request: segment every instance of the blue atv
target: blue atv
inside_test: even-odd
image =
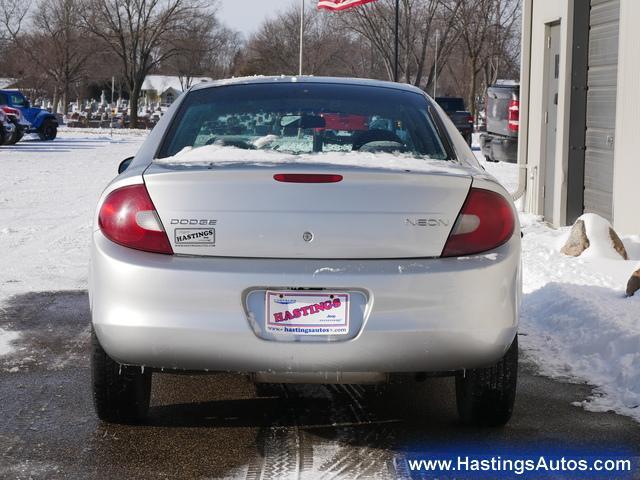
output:
[[[46,110],[39,108],[31,107],[30,103],[22,93],[16,90],[0,90],[0,105],[5,105],[11,108],[19,110],[24,118],[32,125],[28,130],[19,132],[20,137],[25,133],[36,133],[44,141],[50,141],[55,139],[57,135],[58,123],[56,116]]]

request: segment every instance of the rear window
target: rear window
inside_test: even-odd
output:
[[[196,148],[208,145],[221,145],[253,150],[260,149],[295,154],[360,151],[365,152],[397,152],[428,158],[445,160],[450,158],[435,123],[427,98],[419,94],[390,88],[352,85],[301,83],[287,83],[278,84],[252,84],[200,89],[187,94],[174,119],[158,154],[158,158],[171,157],[186,148]]]
[[[450,112],[465,111],[465,107],[464,102],[462,98],[437,98],[437,102],[445,111]]]

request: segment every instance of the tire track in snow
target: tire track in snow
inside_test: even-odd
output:
[[[337,385],[328,387],[335,392],[334,398],[337,402],[346,403],[346,408],[336,405],[333,411],[338,412],[337,421],[347,426],[339,430],[338,440],[340,445],[344,445],[333,457],[322,466],[323,473],[320,478],[328,480],[342,478],[358,479],[363,478],[397,478],[393,463],[394,453],[386,449],[379,448],[380,443],[393,443],[395,435],[387,419],[380,418],[377,414],[375,406],[370,403],[370,398],[366,396],[364,387],[351,385]],[[360,434],[359,427],[363,427],[365,431],[364,435]]]
[[[272,425],[263,427],[258,435],[258,448],[262,455],[252,461],[246,475],[247,480],[287,479],[388,478],[397,478],[393,451],[381,449],[379,444],[391,442],[395,435],[390,425],[398,421],[377,416],[369,394],[365,394],[364,387],[350,385],[302,386],[283,386],[277,391],[283,402],[287,402],[283,417],[275,420]],[[319,407],[324,411],[319,413],[318,408],[313,402],[319,400],[323,403]]]
[[[294,420],[294,426],[277,425],[261,430],[258,436],[258,446],[262,453],[262,458],[254,459],[247,472],[247,480],[264,480],[268,479],[285,480],[300,480],[304,464],[304,456],[305,450],[302,446],[301,433],[298,427],[295,409],[292,405],[292,394],[285,385],[278,385],[279,393],[287,404],[286,417]],[[284,424],[288,418],[282,419]]]

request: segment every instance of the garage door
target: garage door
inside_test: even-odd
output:
[[[620,0],[591,0],[589,44],[589,58],[586,130],[584,212],[596,213],[610,220],[613,216],[612,207],[613,177],[618,60]]]

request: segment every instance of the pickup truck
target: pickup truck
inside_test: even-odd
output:
[[[0,105],[8,107],[12,109],[19,110],[23,117],[31,126],[24,131],[19,133],[19,139],[25,133],[36,133],[44,141],[50,141],[55,139],[57,135],[58,122],[56,116],[46,110],[36,107],[32,107],[26,97],[19,90],[0,90]]]
[[[470,112],[466,110],[465,104],[463,99],[458,97],[437,97],[436,101],[446,113],[463,136],[470,146],[472,142],[472,136],[474,129],[474,119]]]
[[[501,83],[488,87],[486,101],[486,132],[480,136],[480,143],[483,155],[487,161],[496,162],[501,161],[511,163],[517,163],[517,155],[519,131],[519,85],[515,83]]]

